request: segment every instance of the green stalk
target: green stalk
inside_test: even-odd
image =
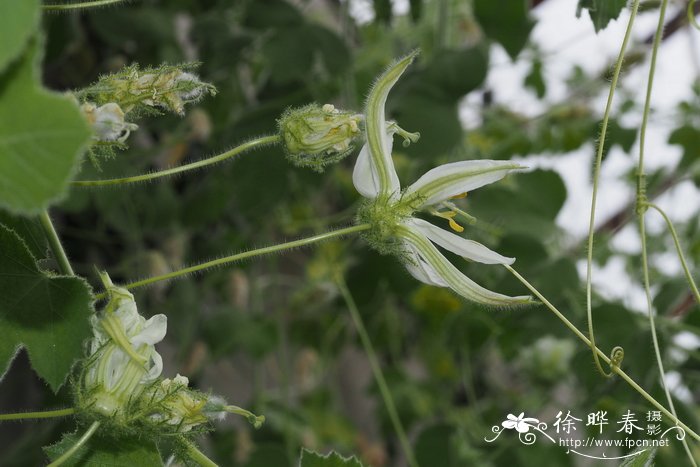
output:
[[[285,243],[243,252],[202,263],[165,274],[148,278],[138,281],[132,282],[123,286],[125,289],[132,289],[157,282],[176,278],[207,269],[232,263],[242,260],[262,255],[284,251],[320,242],[326,240],[364,231],[370,228],[370,224],[362,224],[353,226]],[[107,297],[105,292],[94,295],[96,299],[101,299]]]
[[[59,409],[47,411],[35,412],[29,412],[5,414],[0,414],[0,421],[7,421],[31,419],[41,419],[48,418],[61,417],[71,415],[75,413],[75,408],[67,408],[65,409]]]
[[[191,442],[183,438],[182,441],[187,451],[187,453],[192,460],[196,462],[203,467],[218,467],[218,465],[210,459],[203,453]]]
[[[336,280],[337,284],[352,318],[364,349],[369,361],[376,382],[379,388],[386,408],[397,435],[408,464],[412,467],[419,467],[410,443],[401,422],[395,405],[384,376],[383,372],[359,311],[353,298],[341,273],[338,273]]]
[[[95,420],[88,429],[83,435],[70,449],[65,452],[57,459],[53,462],[46,467],[57,467],[61,465],[71,457],[93,436],[95,432],[100,426],[101,422]]]
[[[60,271],[65,275],[75,275],[61,242],[51,220],[47,210],[45,210],[40,213],[39,218],[40,222],[49,243],[49,246],[58,264]]]
[[[679,420],[677,416],[672,413],[662,405],[639,385],[616,364],[617,359],[613,361],[607,356],[597,347],[593,347],[598,357],[611,367],[612,372],[618,375],[651,404],[671,420],[676,425],[680,427],[689,435],[700,442],[700,436],[684,423]],[[524,285],[551,311],[583,342],[588,346],[592,348],[592,342],[551,303],[531,284],[522,276],[509,265],[503,265]]]
[[[599,372],[606,377],[612,376],[612,372],[606,372],[602,366],[595,350],[596,346],[594,332],[592,309],[592,278],[593,244],[595,229],[595,215],[597,200],[597,196],[604,145],[615,91],[623,63],[625,53],[639,6],[641,0],[634,0],[630,16],[614,70],[604,113],[598,148],[594,165],[593,184],[587,250],[586,304],[588,327],[588,332],[590,339],[590,344],[595,364]]]
[[[646,182],[644,170],[644,156],[647,126],[650,112],[651,98],[659,46],[662,38],[665,16],[668,0],[662,0],[659,13],[658,23],[653,42],[642,122],[640,130],[639,156],[637,178],[637,189],[636,196],[639,231],[641,243],[642,269],[645,293],[647,301],[647,308],[654,351],[659,372],[660,383],[664,391],[671,412],[677,418],[677,414],[670,391],[665,380],[665,371],[657,335],[648,266],[648,255],[646,242],[645,221],[645,214],[648,207],[646,196]],[[682,442],[685,450],[693,466],[697,466],[686,440],[683,438]]]
[[[111,179],[99,180],[84,180],[72,181],[71,184],[75,186],[92,187],[135,183],[149,181],[197,169],[221,162],[248,150],[255,148],[278,143],[280,140],[280,135],[274,135],[257,138],[249,141],[221,154],[205,159],[173,168],[142,175]]]
[[[87,2],[64,4],[48,4],[42,5],[42,9],[49,11],[61,11],[106,6],[123,2],[125,0],[96,0]]]

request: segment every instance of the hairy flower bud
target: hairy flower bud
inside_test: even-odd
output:
[[[361,134],[359,126],[362,119],[361,115],[339,110],[329,104],[323,105],[312,104],[299,108],[287,110],[278,121],[278,126],[288,157],[293,164],[300,167],[308,167],[319,172],[327,165],[340,161],[353,150],[355,141]]]
[[[196,102],[207,94],[216,95],[216,88],[211,84],[201,81],[198,76],[190,71],[194,65],[163,65],[157,68],[140,69],[137,65],[132,65],[116,73],[102,76],[96,83],[78,92],[78,97],[82,100],[91,100],[101,104],[108,102],[116,102],[127,115],[131,112],[146,113],[161,110],[166,110],[183,116],[185,104]]]

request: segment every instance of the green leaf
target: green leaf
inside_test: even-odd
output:
[[[421,82],[428,83],[444,94],[447,98],[455,100],[476,89],[484,82],[488,69],[488,48],[478,46],[459,50],[444,50],[437,52],[428,66],[420,74]]]
[[[683,155],[679,165],[680,170],[681,169],[687,168],[697,160],[697,154],[700,149],[700,128],[689,125],[684,125],[674,130],[670,135],[668,141],[669,144],[678,145],[683,149]]]
[[[580,13],[583,8],[588,9],[596,33],[605,28],[611,20],[617,19],[628,0],[580,0],[577,9],[577,17],[580,17]]]
[[[71,176],[75,170],[84,147],[87,143],[91,133],[75,102],[70,97],[46,91],[40,87],[38,78],[40,57],[39,40],[34,40],[20,60],[0,76],[0,205],[14,212],[35,213],[62,197]]]
[[[546,92],[546,87],[542,71],[543,65],[541,60],[537,59],[533,61],[532,66],[528,74],[525,78],[524,83],[525,87],[529,88],[534,91],[538,98],[543,98]]]
[[[356,457],[354,456],[346,458],[333,451],[324,456],[320,454],[306,449],[302,449],[299,463],[299,467],[362,467],[362,465]]]
[[[528,14],[528,3],[524,0],[474,0],[474,13],[486,36],[501,44],[512,59],[516,58],[527,42],[530,32],[535,24]]]
[[[26,347],[33,369],[56,391],[61,387],[74,362],[82,356],[82,344],[90,335],[89,317],[92,312],[90,286],[82,278],[49,275],[39,270],[25,244],[15,233],[0,225],[0,337],[0,376],[5,374],[11,361],[21,347]]]
[[[127,438],[120,437],[119,439],[102,438],[97,436],[92,438],[62,465],[66,467],[74,466],[87,467],[101,467],[108,466],[112,467],[153,466],[162,465],[162,460],[154,443],[143,439]],[[82,431],[70,434],[65,434],[59,443],[44,447],[44,451],[53,462],[75,444],[83,434]]]
[[[40,17],[39,0],[5,0],[0,3],[0,73],[4,71],[7,66],[21,54],[29,39],[35,31]]]
[[[641,453],[633,457],[631,457],[622,462],[619,467],[654,467],[654,459],[658,448],[651,448],[642,451]]]
[[[12,214],[0,209],[0,224],[14,231],[25,243],[32,255],[38,259],[44,259],[46,256],[48,245],[44,232],[37,218],[33,217],[26,217]]]

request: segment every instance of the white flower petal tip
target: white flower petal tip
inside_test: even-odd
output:
[[[404,198],[417,197],[420,201],[420,208],[443,202],[450,198],[473,190],[502,179],[510,172],[523,169],[521,165],[508,161],[479,160],[448,163],[437,167],[428,171],[415,182],[407,188]]]
[[[396,173],[391,155],[392,143],[392,133],[387,131],[385,112],[385,105],[389,92],[419,52],[415,51],[405,57],[393,63],[385,71],[377,80],[369,93],[365,107],[365,129],[367,145],[370,158],[371,169],[376,178],[380,193],[385,194],[398,193],[400,189],[399,179]]]

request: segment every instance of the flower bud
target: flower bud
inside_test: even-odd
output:
[[[359,126],[362,119],[361,115],[339,110],[329,104],[323,105],[312,104],[299,108],[287,110],[278,121],[278,127],[290,161],[298,167],[308,167],[319,172],[323,171],[324,166],[340,161],[353,150],[355,141],[361,134]]]

